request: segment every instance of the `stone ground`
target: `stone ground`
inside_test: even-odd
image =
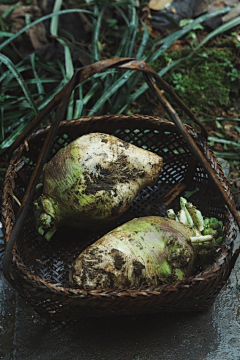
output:
[[[111,359],[118,360],[157,360],[161,359],[168,360],[240,360],[240,258],[235,267],[227,283],[220,293],[211,309],[203,313],[191,314],[157,315],[108,319],[94,319],[71,325],[58,324],[49,322],[39,316],[29,306],[7,283],[0,271],[0,358],[6,360],[14,359],[19,360],[71,360],[107,360]],[[240,244],[240,236],[235,244]],[[0,242],[3,243],[2,237]]]

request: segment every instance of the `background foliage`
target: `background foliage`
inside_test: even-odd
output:
[[[195,19],[184,19],[175,31],[166,33],[153,29],[145,11],[148,1],[67,1],[55,0],[50,8],[37,10],[37,2],[25,1],[7,6],[1,5],[0,36],[0,76],[1,90],[0,97],[1,115],[0,130],[1,178],[4,174],[7,161],[6,152],[14,140],[34,117],[70,79],[74,71],[81,66],[107,58],[118,57],[134,57],[147,62],[168,82],[182,99],[205,124],[209,132],[209,142],[218,155],[231,161],[232,170],[235,175],[239,172],[240,127],[239,123],[240,95],[239,91],[240,79],[239,65],[240,33],[240,16],[213,30],[204,27],[205,20],[230,12],[231,8],[227,7],[201,16]],[[66,119],[78,118],[83,115],[95,115],[113,113],[145,113],[167,117],[149,93],[148,88],[140,74],[132,71],[123,72],[115,69],[96,75],[88,81],[78,86],[72,95],[66,114]],[[39,38],[34,37],[34,29],[38,29],[38,34],[45,30],[45,37]],[[16,11],[23,11],[23,4],[25,11],[21,17],[11,18]],[[39,50],[34,44],[44,42],[43,50]],[[74,22],[78,16],[79,29]],[[187,120],[178,108],[183,121]],[[46,121],[51,121],[53,112]],[[32,7],[35,3],[35,11]]]

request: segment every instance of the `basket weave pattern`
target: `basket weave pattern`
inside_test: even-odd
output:
[[[92,231],[61,228],[49,243],[37,233],[33,210],[30,208],[13,251],[11,267],[12,284],[37,312],[56,320],[68,320],[86,316],[95,316],[158,312],[189,311],[203,310],[211,306],[230,274],[233,242],[236,237],[236,225],[233,217],[226,209],[218,191],[201,165],[197,163],[191,180],[185,190],[193,191],[197,186],[199,190],[192,195],[191,200],[206,216],[213,216],[223,220],[225,225],[224,242],[216,260],[208,269],[185,280],[152,288],[133,290],[96,290],[86,291],[69,285],[68,274],[73,262],[82,250],[116,226],[135,217],[151,215],[166,216],[166,207],[163,200],[176,184],[185,182],[189,170],[192,166],[193,157],[185,140],[173,123],[156,117],[136,115],[127,116],[119,115],[107,115],[96,117],[85,117],[75,120],[61,122],[49,159],[61,148],[81,135],[93,132],[102,132],[114,135],[128,142],[156,153],[163,157],[164,166],[156,185],[143,190],[138,195],[125,215],[117,222],[108,227]],[[2,207],[2,218],[6,243],[10,237],[18,208],[16,197],[20,203],[49,129],[48,126],[35,131],[14,151],[5,179]],[[214,170],[229,197],[232,198],[229,185],[217,160],[204,140],[187,125],[187,129]],[[179,197],[170,206],[178,211]]]

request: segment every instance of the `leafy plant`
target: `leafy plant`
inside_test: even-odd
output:
[[[196,75],[192,82],[186,78],[179,66],[186,67],[186,62],[191,57],[197,61],[201,60],[199,68],[203,76],[205,63],[198,52],[205,43],[214,37],[240,24],[240,16],[211,33],[199,44],[185,57],[171,57],[165,52],[174,42],[184,36],[191,35],[205,20],[214,16],[228,12],[231,8],[229,7],[204,15],[186,24],[181,28],[165,37],[153,40],[150,35],[146,24],[140,20],[138,7],[135,1],[122,0],[117,2],[107,1],[83,1],[78,3],[79,8],[61,10],[61,1],[55,1],[53,12],[33,21],[27,16],[27,25],[15,34],[11,33],[7,18],[14,6],[3,14],[0,24],[2,41],[0,45],[1,56],[0,79],[2,86],[0,96],[1,106],[0,141],[0,153],[4,152],[27,125],[38,111],[42,109],[65,84],[70,78],[76,68],[72,58],[73,51],[80,48],[69,35],[58,30],[58,17],[71,13],[82,12],[90,18],[93,25],[92,38],[91,44],[86,44],[81,51],[89,57],[92,62],[98,61],[103,57],[134,57],[145,61],[154,66],[160,75],[169,74],[168,80],[173,79],[172,83],[185,101],[188,95],[186,89],[195,86],[196,91],[202,90]],[[141,74],[133,71],[122,72],[113,69],[101,74],[94,75],[87,83],[80,84],[75,90],[71,98],[66,116],[67,119],[79,117],[83,115],[96,115],[104,113],[121,113],[134,110],[129,106],[137,101],[141,95],[145,93],[147,88],[146,83],[141,82]],[[63,54],[54,64],[39,55],[33,52],[28,58],[20,59],[12,48],[12,44],[17,38],[35,25],[46,20],[52,21],[50,27],[53,41],[59,42],[63,49]],[[223,67],[227,72],[227,79],[230,84],[239,80],[234,67],[225,63]],[[229,84],[227,89],[220,88],[221,102],[229,101]],[[108,18],[106,14],[114,10],[116,18]],[[199,98],[191,102],[197,109]],[[54,113],[45,121],[49,122]],[[217,76],[211,80],[217,81]],[[217,70],[222,73],[220,66]],[[160,64],[157,59],[161,59]],[[77,3],[73,2],[72,6]]]

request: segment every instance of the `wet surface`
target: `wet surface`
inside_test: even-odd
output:
[[[153,359],[176,360],[236,360],[240,359],[240,259],[238,259],[234,269],[227,283],[220,293],[211,309],[202,313],[159,315],[126,317],[106,319],[92,319],[72,324],[58,324],[49,322],[35,313],[25,301],[7,283],[0,271],[0,358],[6,360],[15,359],[19,360],[50,359],[66,360],[70,359],[103,360],[113,359],[118,360],[149,360]],[[0,232],[0,255],[3,242]],[[239,235],[236,244],[240,243]]]

